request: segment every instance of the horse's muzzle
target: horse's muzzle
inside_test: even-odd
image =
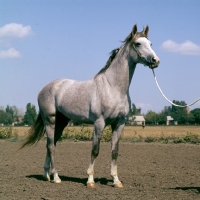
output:
[[[151,62],[149,64],[149,68],[154,69],[152,68],[157,68],[160,62],[159,58],[156,56],[153,58],[152,58]]]
[[[157,68],[159,64],[158,65],[152,64],[150,64],[149,67],[151,69]]]

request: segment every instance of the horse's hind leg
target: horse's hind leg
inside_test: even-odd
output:
[[[64,129],[67,125],[70,120],[70,119],[64,116],[61,112],[57,112],[56,115],[56,121],[55,128],[55,132],[54,136],[55,135],[54,140],[55,146],[56,144],[56,143],[60,138]]]
[[[65,127],[68,123],[69,119],[65,117],[65,116],[58,112],[57,112],[55,116],[51,116],[51,124],[49,124],[45,126],[47,135],[47,152],[44,167],[44,178],[49,181],[50,181],[49,171],[50,169],[50,165],[51,163],[52,172],[54,176],[54,180],[52,180],[56,183],[60,183],[61,181],[58,175],[55,165],[55,150],[56,142],[58,141],[62,134],[62,132]]]
[[[50,181],[50,173],[49,175],[50,166],[51,158],[49,153],[48,150],[47,150],[45,162],[44,167],[44,175],[43,176],[45,180]]]
[[[51,124],[47,124],[49,125],[45,125],[46,132],[47,136],[47,146],[46,144],[47,149],[47,153],[45,162],[44,167],[44,177],[48,180],[50,180],[49,175],[50,163],[51,165],[52,171],[53,177],[54,175],[54,180],[52,180],[56,183],[60,183],[61,181],[58,175],[55,164],[55,148],[54,137],[55,125]]]

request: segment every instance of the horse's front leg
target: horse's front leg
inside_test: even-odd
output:
[[[91,159],[88,170],[87,171],[88,176],[87,187],[89,188],[93,188],[95,187],[94,176],[94,166],[95,160],[97,157],[99,153],[100,144],[100,140],[103,130],[105,126],[104,120],[99,120],[97,121],[96,121],[94,125],[93,140],[91,155]]]
[[[112,137],[111,154],[112,161],[111,162],[111,175],[113,178],[113,182],[114,186],[120,188],[124,186],[122,184],[121,181],[119,181],[117,170],[117,161],[118,153],[119,143],[120,137],[124,127],[124,124],[118,124],[116,125],[112,125],[112,132],[113,130]]]

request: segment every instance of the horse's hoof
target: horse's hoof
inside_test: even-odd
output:
[[[96,186],[94,182],[90,183],[87,183],[87,188],[95,188]]]
[[[50,177],[48,176],[43,176],[44,180],[46,181],[50,181]]]
[[[52,181],[55,183],[61,183],[61,179],[56,179]]]
[[[113,185],[115,186],[113,187],[118,188],[123,188],[123,184],[120,182]]]

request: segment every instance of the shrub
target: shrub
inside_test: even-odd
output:
[[[168,144],[169,140],[170,139],[162,137],[158,139],[159,142],[163,144]]]
[[[4,139],[11,138],[12,134],[12,127],[7,127],[5,128],[0,128],[0,139]]]
[[[174,141],[175,144],[181,143],[185,143],[186,141],[182,138],[175,138]]]
[[[105,128],[103,133],[102,136],[101,141],[107,142],[111,141],[112,137],[112,131],[111,126],[109,126]]]
[[[147,137],[146,139],[145,137],[145,142],[149,143],[154,142],[154,138],[152,137]]]
[[[18,131],[17,130],[13,130],[13,128],[11,127],[7,127],[5,128],[0,128],[0,139],[5,139],[14,138],[18,138]]]
[[[192,132],[187,132],[186,136],[177,138],[174,139],[174,143],[184,143],[188,142],[189,143],[196,144],[200,143],[200,136],[196,134],[190,133]]]
[[[189,142],[195,144],[200,143],[200,139],[199,135],[191,133],[192,132],[187,132],[187,134],[183,139],[186,141],[184,142]]]
[[[65,129],[63,133],[63,134],[59,140],[60,141],[68,139],[70,140],[77,141],[87,141],[92,139],[92,130],[91,132],[88,128],[86,129],[83,127],[85,126],[82,126],[80,132],[76,132],[78,131],[74,129],[71,130],[68,128]]]

